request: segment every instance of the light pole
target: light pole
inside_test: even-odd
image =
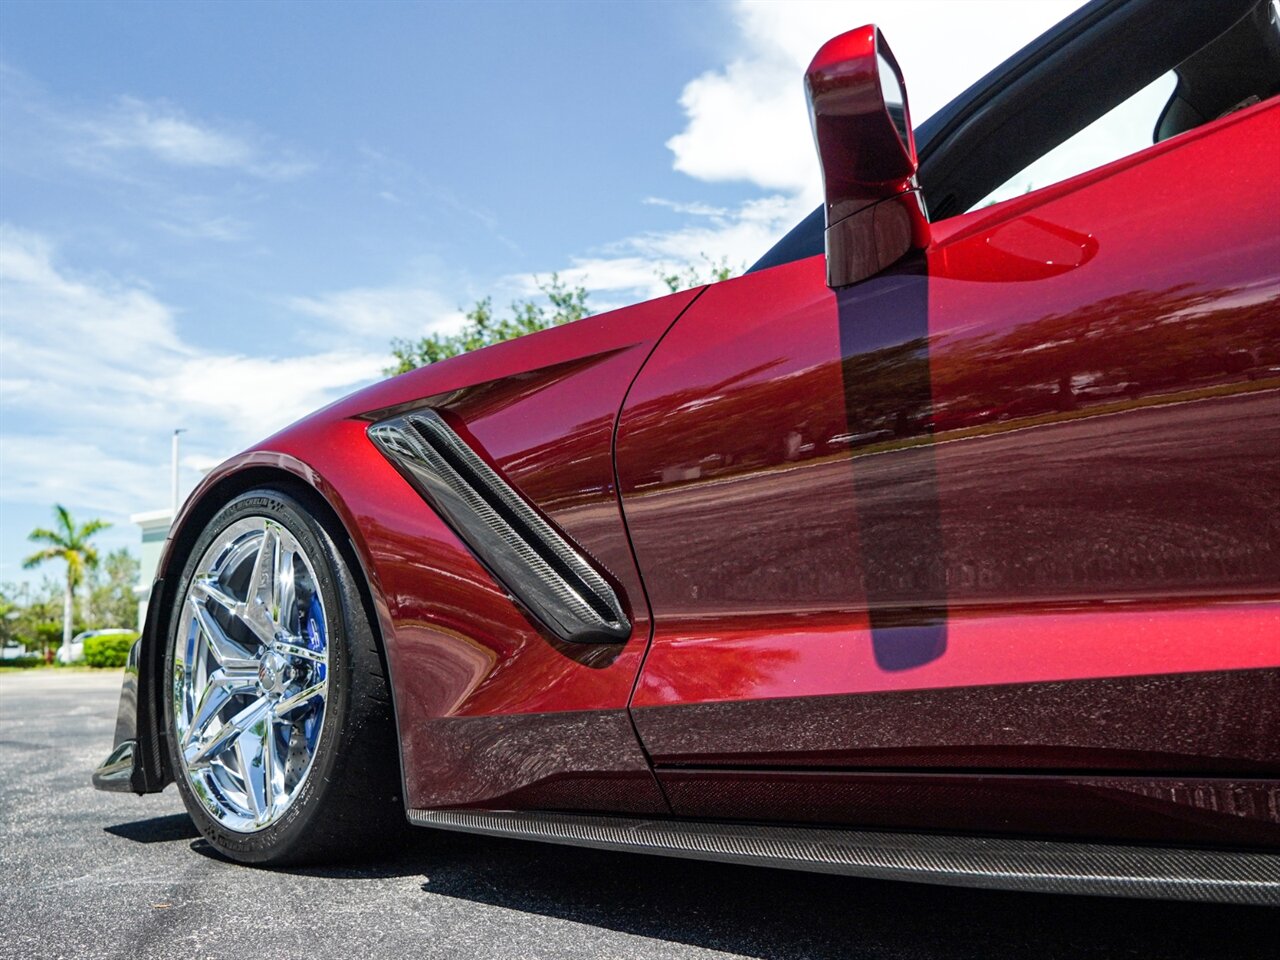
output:
[[[175,520],[179,505],[179,460],[180,434],[186,432],[186,428],[175,428],[172,434],[171,457],[171,494],[172,512]]]

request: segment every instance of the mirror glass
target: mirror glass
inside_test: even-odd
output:
[[[893,67],[883,55],[877,52],[877,62],[881,92],[888,112],[904,148],[909,150],[905,96],[905,92]]]

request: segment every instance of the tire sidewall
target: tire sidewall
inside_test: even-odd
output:
[[[222,508],[206,526],[188,555],[169,618],[164,659],[164,723],[171,764],[184,804],[200,832],[217,850],[243,863],[285,863],[313,830],[314,821],[324,816],[325,800],[332,783],[334,766],[343,748],[342,739],[351,700],[350,622],[338,576],[343,564],[328,534],[298,501],[279,491],[260,489],[241,494]],[[213,818],[193,791],[177,749],[173,691],[175,651],[180,633],[188,628],[184,610],[196,567],[208,549],[233,522],[257,516],[282,525],[295,539],[310,561],[325,613],[329,656],[328,687],[324,716],[312,766],[303,785],[280,820],[263,830],[247,833],[230,830]]]

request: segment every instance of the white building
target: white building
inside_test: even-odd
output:
[[[130,516],[130,521],[138,525],[141,529],[140,565],[138,582],[133,589],[138,602],[138,632],[142,631],[144,624],[152,586],[161,552],[172,522],[174,514],[171,508],[153,511],[136,513]]]

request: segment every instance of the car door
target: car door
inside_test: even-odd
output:
[[[928,249],[855,286],[828,290],[820,255],[712,286],[664,338],[630,390],[619,421],[615,451],[624,512],[653,614],[653,639],[631,703],[636,726],[677,814],[988,828],[1017,822],[1015,804],[989,805],[992,772],[1051,774],[1081,790],[1145,791],[1175,803],[1178,788],[1262,823],[1274,785],[1280,762],[1280,243],[1275,227],[1280,191],[1273,169],[1280,110],[1271,100],[1061,183],[935,224]],[[917,776],[931,770],[947,789],[926,796]]]

